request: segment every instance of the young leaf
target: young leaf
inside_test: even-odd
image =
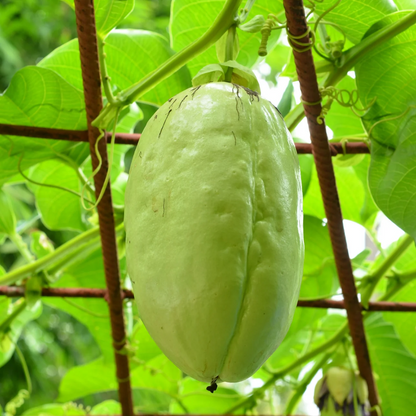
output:
[[[416,172],[414,165],[416,153],[416,110],[415,106],[416,88],[414,81],[414,68],[416,64],[416,57],[414,53],[416,45],[416,27],[412,26],[404,32],[385,42],[380,46],[367,54],[359,63],[356,68],[357,84],[362,102],[367,105],[377,96],[375,103],[363,119],[365,127],[371,135],[371,162],[369,174],[369,182],[371,191],[376,203],[385,214],[403,230],[416,238],[416,194],[415,190]],[[399,12],[385,18],[373,26],[367,35],[405,16],[409,12]]]

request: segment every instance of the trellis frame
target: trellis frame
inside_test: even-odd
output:
[[[316,123],[321,111],[320,96],[312,54],[310,47],[306,47],[301,51],[293,50],[297,72],[302,94],[304,110],[308,123],[312,144],[296,143],[297,154],[313,153],[321,189],[336,266],[344,300],[340,301],[329,300],[299,301],[297,306],[306,307],[346,309],[349,327],[361,375],[367,382],[369,389],[369,399],[372,407],[371,416],[378,416],[374,408],[378,403],[377,389],[372,372],[362,317],[363,306],[359,303],[350,259],[348,253],[341,211],[331,157],[344,152],[349,154],[370,153],[367,143],[347,143],[344,149],[340,143],[329,145],[325,124]],[[123,299],[134,297],[131,291],[121,289],[110,182],[108,184],[102,199],[97,208],[107,289],[63,288],[44,288],[41,296],[105,298],[109,306],[112,335],[120,402],[123,416],[133,416],[133,406],[128,357],[121,352],[126,342],[126,334],[123,315]],[[84,93],[88,126],[88,130],[81,131],[0,124],[0,134],[82,142],[89,142],[93,169],[99,165],[94,147],[100,132],[91,123],[99,114],[102,108],[101,81],[93,0],[75,0],[75,10],[80,52]],[[288,31],[291,35],[299,37],[305,35],[297,41],[305,45],[310,43],[304,9],[303,0],[284,0]],[[107,143],[110,139],[110,134],[106,133],[106,141],[100,141],[98,148],[103,162],[100,170],[94,178],[96,199],[100,193],[108,170]],[[366,311],[391,311],[412,312],[416,311],[416,303],[378,302],[370,302]],[[131,134],[117,133],[115,143],[136,145],[140,138],[140,134]],[[4,286],[0,288],[0,295],[14,297],[24,295],[24,287]]]

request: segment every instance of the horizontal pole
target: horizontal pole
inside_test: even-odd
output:
[[[42,296],[47,297],[89,298],[106,298],[107,291],[106,289],[84,288],[42,288]],[[382,301],[378,302],[369,302],[369,306],[367,310],[361,306],[361,310],[372,311],[412,312],[416,312],[416,303],[404,302],[397,302]],[[321,300],[299,300],[297,306],[300,307],[318,308],[331,309],[345,309],[344,301],[326,299]],[[25,295],[25,288],[21,286],[0,286],[0,295],[10,297],[20,297]],[[135,297],[132,291],[125,289],[121,291],[123,299],[131,299]]]
[[[62,140],[80,142],[88,142],[88,131],[74,130],[55,129],[27,126],[20,126],[0,124],[0,135],[22,136],[29,137],[48,139]],[[346,154],[367,154],[371,152],[368,145],[364,142],[353,142],[344,144]],[[137,145],[141,135],[136,133],[131,134],[127,133],[116,133],[115,144]],[[312,145],[309,143],[295,143],[296,149],[298,154],[312,154]],[[331,156],[335,156],[344,153],[343,145],[340,143],[330,143]],[[106,136],[107,142],[111,142],[111,133],[106,131]]]

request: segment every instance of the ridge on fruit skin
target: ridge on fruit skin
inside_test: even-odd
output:
[[[126,253],[128,273],[131,279],[140,316],[152,337],[167,357],[185,373],[198,380],[211,383],[210,391],[215,389],[218,382],[237,382],[252,376],[277,348],[288,331],[297,302],[302,275],[304,251],[301,181],[298,160],[293,142],[281,116],[272,104],[262,98],[255,92],[234,84],[221,82],[201,85],[184,91],[169,100],[156,112],[144,130],[132,161],[125,199]]]

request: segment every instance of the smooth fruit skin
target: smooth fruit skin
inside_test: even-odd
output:
[[[169,359],[187,374],[200,381],[237,382],[250,377],[278,347],[288,330],[295,310],[302,276],[304,252],[302,218],[302,196],[299,166],[295,147],[281,116],[272,104],[249,91],[229,83],[211,83],[183,91],[161,107],[147,124],[134,154],[125,196],[126,253],[128,272],[131,278],[140,316],[152,337]]]

